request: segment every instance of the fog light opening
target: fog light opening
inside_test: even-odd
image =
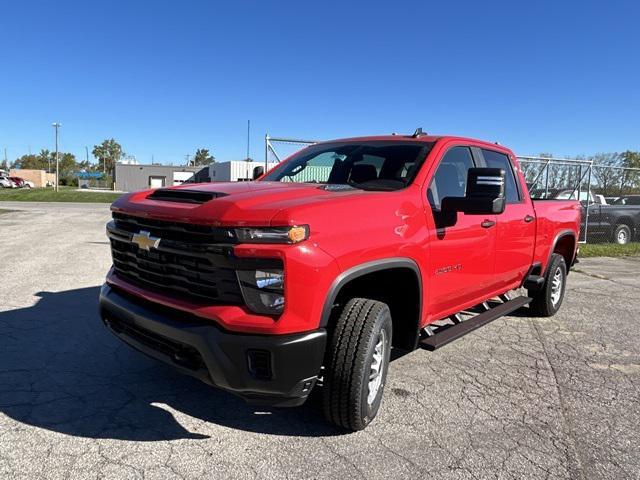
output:
[[[270,270],[238,271],[238,276],[245,302],[250,309],[257,313],[272,315],[279,314],[283,311],[285,303],[284,292],[284,273],[282,269],[273,269]]]

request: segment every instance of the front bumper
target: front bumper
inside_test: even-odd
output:
[[[122,340],[131,346],[152,357],[172,365],[182,372],[195,377],[205,382],[238,395],[253,404],[280,406],[296,406],[304,402],[315,384],[323,361],[327,335],[324,329],[295,334],[281,335],[262,335],[231,333],[223,330],[211,322],[134,297],[105,284],[100,291],[100,314],[107,327]]]

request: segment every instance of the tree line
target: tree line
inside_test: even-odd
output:
[[[106,139],[101,143],[94,146],[91,153],[96,162],[91,162],[87,159],[78,160],[74,154],[69,152],[58,152],[59,170],[59,179],[60,185],[77,185],[78,181],[75,173],[82,171],[103,173],[107,179],[114,179],[115,165],[126,156],[121,145],[114,139]],[[55,152],[43,148],[38,154],[24,154],[11,163],[3,162],[2,169],[6,170],[10,168],[17,169],[28,169],[43,170],[54,173],[56,166]],[[198,148],[189,163],[196,166],[207,165],[215,161],[215,157],[205,148]]]

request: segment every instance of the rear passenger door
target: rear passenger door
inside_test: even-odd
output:
[[[495,271],[494,284],[496,288],[509,288],[520,281],[524,276],[531,265],[533,257],[535,241],[535,214],[531,200],[523,194],[520,178],[513,166],[512,160],[505,153],[488,149],[481,149],[484,164],[490,168],[502,168],[505,172],[505,188],[506,204],[505,211],[497,216],[497,227]]]
[[[483,300],[490,287],[493,275],[495,249],[495,215],[469,215],[459,212],[455,224],[445,226],[440,208],[442,199],[446,197],[461,197],[465,196],[468,169],[477,166],[471,148],[467,146],[455,146],[448,149],[443,155],[430,181],[426,194],[435,228],[431,229],[429,241],[430,263],[430,278],[428,311],[431,318],[440,318],[460,310],[461,306],[478,303]]]

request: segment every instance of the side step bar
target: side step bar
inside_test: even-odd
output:
[[[469,319],[450,326],[446,325],[438,328],[441,332],[436,331],[433,335],[423,339],[420,342],[421,346],[432,351],[437,349],[477,329],[502,316],[506,315],[531,302],[532,298],[521,296],[497,305]]]

